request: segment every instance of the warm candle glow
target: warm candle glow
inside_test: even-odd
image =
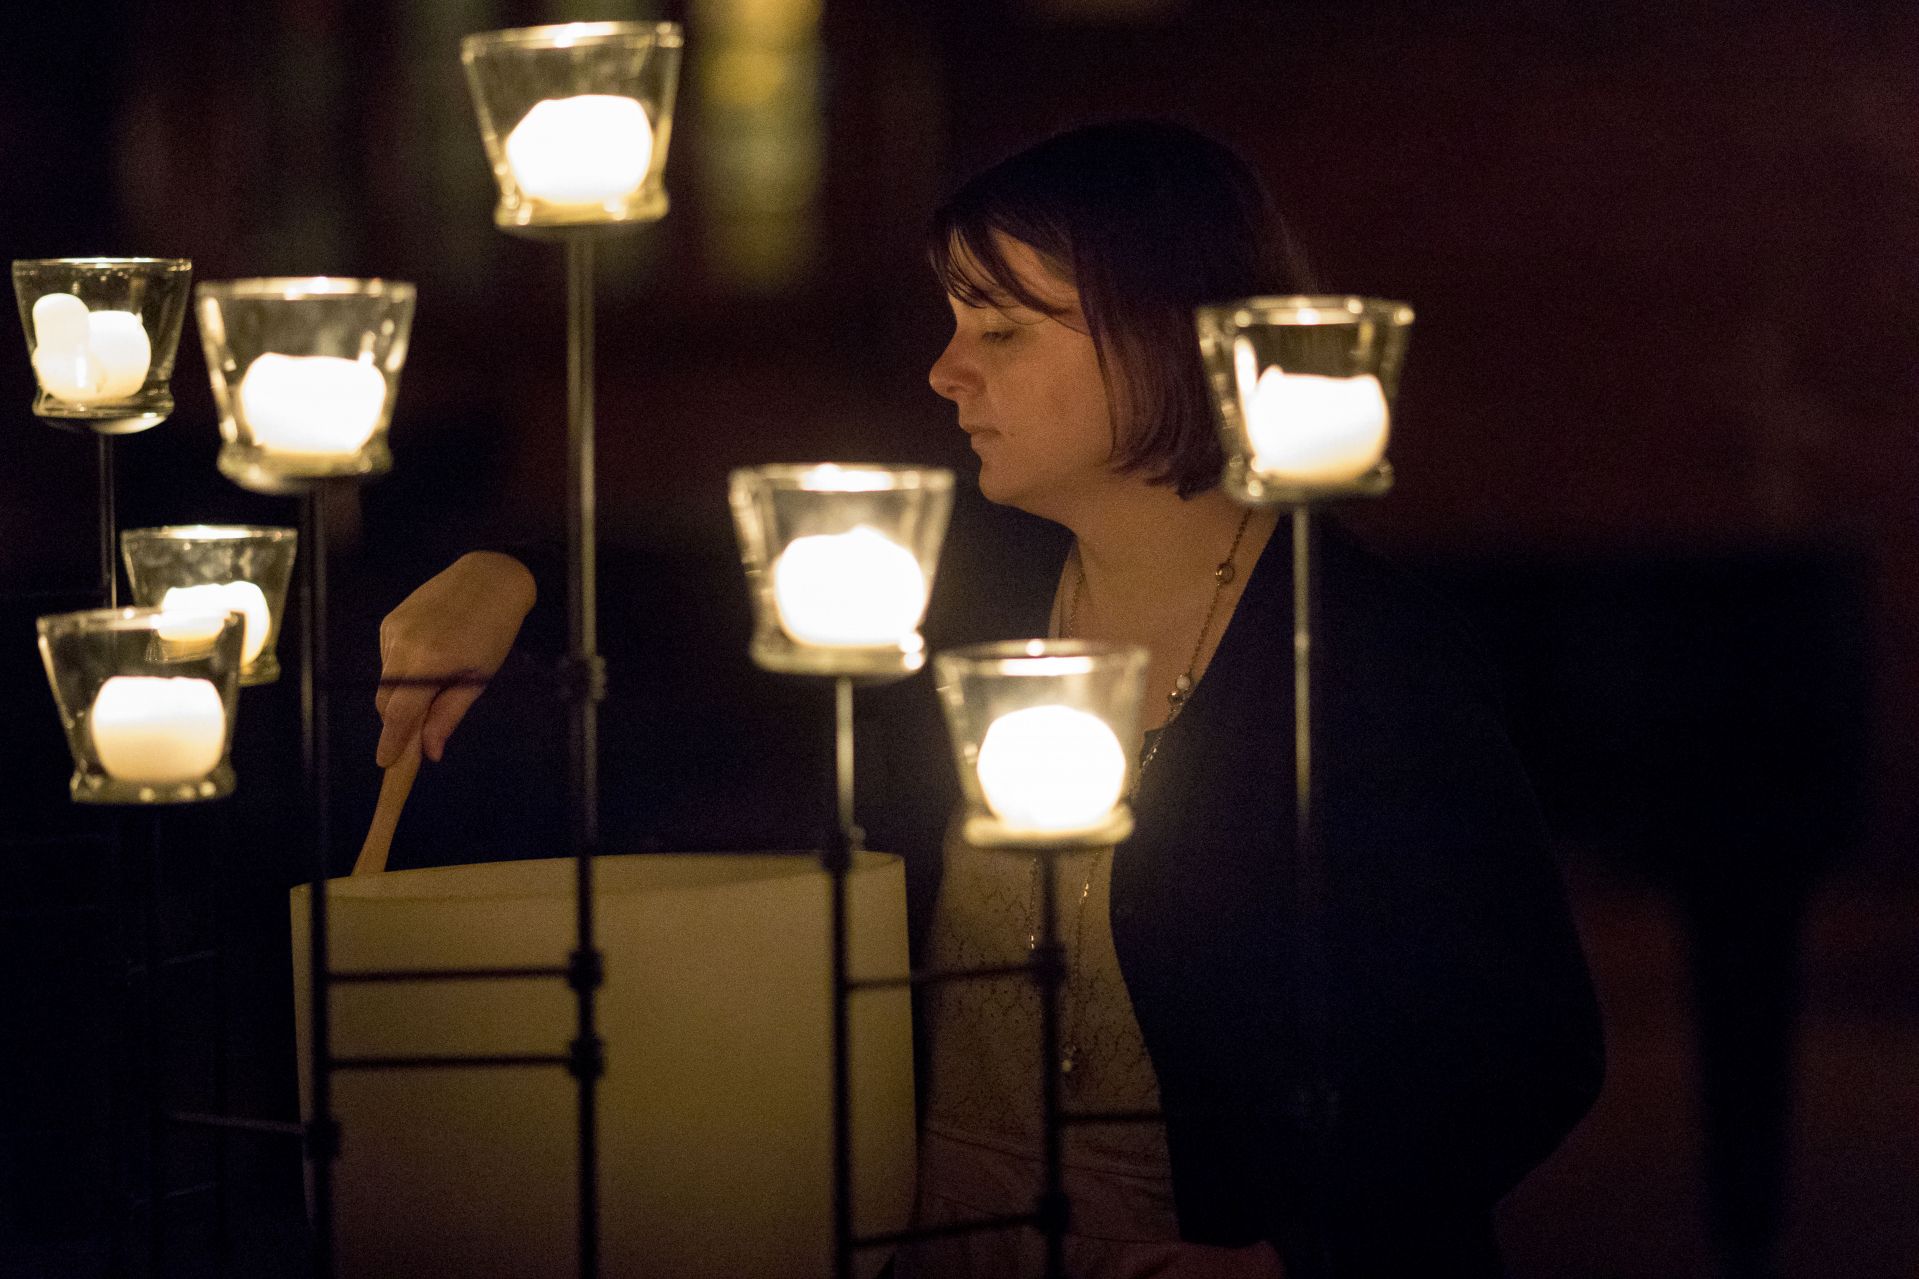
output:
[[[111,778],[136,784],[161,785],[194,782],[207,776],[219,763],[226,747],[226,714],[218,689],[211,681],[199,678],[136,676],[113,676],[100,687],[88,718],[89,733],[101,764]]]
[[[782,628],[797,643],[841,647],[875,647],[903,644],[912,638],[927,604],[928,589],[924,573],[913,553],[871,527],[861,525],[844,534],[803,536],[791,542],[773,565],[774,594]]]
[[[616,205],[630,198],[641,186],[651,164],[655,135],[644,106],[635,99],[618,95],[590,94],[538,102],[508,135],[504,150],[515,181],[526,196],[560,205]]]
[[[1390,411],[1381,385],[1373,374],[1347,378],[1285,372],[1275,365],[1255,374],[1257,362],[1250,343],[1241,337],[1235,347],[1235,366],[1254,471],[1270,478],[1306,483],[1341,483],[1356,480],[1376,466],[1385,453]]]
[[[978,780],[989,808],[1008,826],[1027,830],[1064,832],[1094,828],[1107,820],[1122,794],[1126,770],[1125,753],[1112,729],[1095,715],[1064,705],[1040,705],[1013,711],[994,720],[981,740],[976,765]]]
[[[171,622],[164,618],[156,623],[156,632],[164,642],[200,638],[204,631],[203,618],[210,616],[216,619],[210,638],[218,638],[223,613],[237,611],[244,615],[242,666],[251,666],[264,649],[270,627],[270,610],[265,594],[252,581],[239,580],[233,582],[174,587],[167,590],[159,603],[163,613],[178,613],[195,615],[178,622]]]
[[[138,393],[144,384],[151,364],[151,343],[138,313],[112,310],[89,311],[84,301],[69,293],[51,293],[38,298],[32,310],[34,337],[33,366],[43,389],[54,398],[80,406],[125,399]]]
[[[385,378],[371,362],[331,356],[298,357],[266,353],[252,362],[239,386],[240,414],[258,447],[272,453],[317,457],[352,457],[371,439],[384,409],[387,390]]]

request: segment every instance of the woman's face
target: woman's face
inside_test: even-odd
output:
[[[1114,480],[1109,464],[1114,442],[1111,405],[1076,289],[1050,272],[1033,249],[1019,241],[1002,237],[1001,250],[1023,284],[1058,311],[1055,317],[1031,311],[1008,299],[1002,305],[974,307],[949,296],[955,319],[955,333],[928,373],[933,390],[957,405],[959,422],[981,462],[979,485],[985,498],[1056,519],[1076,497]]]

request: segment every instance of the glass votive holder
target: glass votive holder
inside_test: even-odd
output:
[[[121,546],[136,605],[185,612],[237,611],[244,617],[241,686],[272,683],[281,674],[276,649],[295,557],[298,530],[282,527],[187,525],[125,530],[121,535]]]
[[[196,290],[200,328],[223,437],[218,469],[241,486],[266,494],[298,491],[326,478],[377,476],[392,467],[386,434],[406,354],[415,300],[414,285],[396,281],[316,277],[250,279],[203,283]]]
[[[733,471],[729,494],[754,612],[751,658],[762,668],[780,673],[883,678],[907,675],[924,666],[926,648],[918,629],[924,617],[951,508],[953,476],[950,470],[904,466],[826,463],[767,465]]]
[[[1140,708],[1148,656],[1144,648],[1065,640],[1027,640],[974,646],[941,653],[934,658],[936,681],[950,733],[966,811],[962,834],[972,844],[984,847],[1060,850],[1111,845],[1129,836],[1134,822],[1127,802],[1138,771],[1132,746],[1140,737]]]
[[[683,42],[681,28],[672,22],[584,22],[488,32],[463,38],[461,53],[485,149],[500,192],[493,219],[500,228],[529,234],[654,221],[665,215],[669,203],[663,182]]]
[[[1415,313],[1405,303],[1347,296],[1291,296],[1252,298],[1197,309],[1196,320],[1203,363],[1213,387],[1225,456],[1224,487],[1238,501],[1254,504],[1294,504],[1332,497],[1383,493],[1392,483],[1391,465],[1385,460],[1393,401]]]
[[[130,434],[156,426],[173,412],[170,382],[188,299],[192,263],[184,259],[120,258],[15,260],[12,267],[16,298],[38,389],[31,411],[49,423],[66,429],[106,434]]]
[[[77,803],[162,804],[208,800],[231,793],[235,781],[229,758],[236,711],[245,621],[239,612],[185,611],[127,608],[44,616],[38,620],[39,647],[76,767],[69,792]]]

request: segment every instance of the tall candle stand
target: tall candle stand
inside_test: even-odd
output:
[[[665,215],[668,203],[663,181],[682,44],[682,30],[673,23],[606,22],[514,29],[467,36],[460,50],[484,146],[499,189],[494,221],[502,230],[566,245],[568,412],[568,652],[561,669],[561,692],[569,710],[569,828],[576,865],[576,942],[565,975],[576,996],[577,1027],[567,1064],[579,1087],[579,1266],[582,1277],[598,1274],[600,1242],[596,1087],[606,1065],[596,1020],[596,995],[604,979],[603,960],[594,938],[592,858],[600,847],[599,704],[605,697],[605,666],[598,651],[594,413],[594,250],[599,235],[652,223]]]
[[[186,308],[192,263],[184,259],[132,258],[71,258],[14,261],[12,270],[17,301],[38,390],[31,411],[52,426],[95,435],[99,501],[99,570],[106,607],[119,606],[115,551],[117,491],[113,439],[160,425],[173,411],[170,380]]]
[[[327,634],[329,500],[341,486],[388,470],[392,462],[385,439],[410,335],[416,290],[403,282],[317,278],[242,279],[198,286],[200,326],[223,438],[219,469],[244,487],[266,493],[301,495],[304,570],[299,581],[303,641],[300,695],[313,885],[309,896],[311,1102],[303,1133],[311,1176],[314,1266],[319,1276],[335,1272],[332,1171],[341,1138],[331,1105],[332,1073],[345,1066],[331,1052],[330,1013],[327,913],[331,867],[329,691],[331,686]]]
[[[914,467],[822,464],[760,466],[733,473],[730,498],[756,624],[749,651],[757,666],[774,673],[832,680],[834,703],[834,802],[820,857],[829,881],[834,1268],[839,1279],[852,1279],[857,1250],[894,1245],[903,1235],[857,1236],[854,1225],[851,1116],[849,995],[863,989],[898,988],[899,980],[852,980],[848,964],[849,934],[847,880],[864,838],[855,820],[854,687],[904,678],[924,667],[926,647],[919,633],[951,508],[953,474],[949,471]]]
[[[1057,867],[1060,856],[1115,846],[1132,834],[1133,818],[1126,800],[1137,777],[1136,754],[1122,743],[1137,741],[1147,656],[1144,649],[1074,641],[1031,640],[978,646],[941,654],[934,660],[966,809],[962,836],[974,846],[1040,858],[1038,919],[1029,972],[1039,995],[1043,1182],[1030,1222],[1045,1235],[1046,1279],[1064,1279],[1064,1237],[1071,1222],[1063,1181],[1063,1145],[1066,1128],[1073,1123],[1110,1122],[1134,1116],[1072,1114],[1063,1108],[1059,1002],[1069,962],[1057,929]]]
[[[1201,354],[1212,385],[1225,458],[1223,486],[1240,504],[1289,508],[1293,597],[1294,801],[1294,892],[1300,939],[1294,999],[1303,1032],[1303,1077],[1295,1083],[1290,1116],[1307,1157],[1306,1192],[1312,1196],[1308,1252],[1318,1276],[1333,1273],[1323,1194],[1340,1118],[1339,1082],[1332,1069],[1327,939],[1329,874],[1314,818],[1312,703],[1313,601],[1313,516],[1316,508],[1338,501],[1384,495],[1394,476],[1385,456],[1394,398],[1415,313],[1404,303],[1348,296],[1257,297],[1198,309],[1196,319]]]
[[[148,1138],[145,1169],[148,1253],[156,1272],[166,1253],[166,1115],[162,1090],[164,1071],[159,913],[161,890],[161,811],[169,806],[218,800],[236,785],[230,761],[243,647],[243,615],[221,610],[108,609],[41,617],[37,624],[40,652],[75,765],[68,790],[76,803],[120,808],[120,845],[130,856],[138,848],[145,960],[140,966],[143,1010],[141,1039]]]

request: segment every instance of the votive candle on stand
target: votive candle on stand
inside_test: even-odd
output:
[[[1059,850],[1115,843],[1131,832],[1132,818],[1126,799],[1135,770],[1127,745],[1137,743],[1146,658],[1144,649],[1075,641],[1029,640],[962,648],[935,656],[936,683],[945,711],[965,803],[964,838],[979,846]]]
[[[220,797],[234,789],[234,776],[228,760],[236,715],[245,618],[238,612],[165,613],[151,608],[97,610],[41,617],[37,623],[42,659],[76,767],[69,788],[72,799],[84,803],[141,804],[190,802]]]
[[[952,473],[941,469],[828,463],[760,466],[733,472],[729,495],[754,606],[753,660],[763,668],[785,673],[886,678],[908,674],[924,665],[925,643],[917,630],[924,616],[951,505]]]
[[[197,290],[200,325],[224,440],[219,459],[220,470],[245,488],[271,493],[303,490],[320,480],[382,474],[392,465],[386,436],[409,338],[416,291],[404,281],[317,278],[231,280],[201,284]]]
[[[1391,487],[1391,468],[1386,458],[1392,423],[1392,404],[1413,318],[1412,309],[1404,303],[1345,296],[1251,298],[1197,309],[1196,322],[1202,359],[1212,384],[1225,460],[1222,485],[1232,498],[1247,504],[1294,504],[1338,496],[1376,494]]]
[[[13,265],[15,291],[38,391],[32,410],[45,421],[67,428],[105,435],[133,433],[155,426],[172,413],[170,379],[188,299],[192,263],[183,259],[115,258],[17,260]]]
[[[533,235],[653,222],[668,211],[663,173],[670,137],[682,45],[682,31],[676,23],[583,22],[489,32],[465,37],[460,48],[483,143],[500,193],[494,220],[501,229]]]
[[[270,526],[179,525],[126,530],[121,536],[121,547],[136,605],[158,608],[169,617],[158,628],[159,641],[181,656],[211,641],[203,615],[238,611],[244,619],[241,684],[265,684],[277,678],[279,669],[275,646],[288,593],[298,539],[296,529]]]

